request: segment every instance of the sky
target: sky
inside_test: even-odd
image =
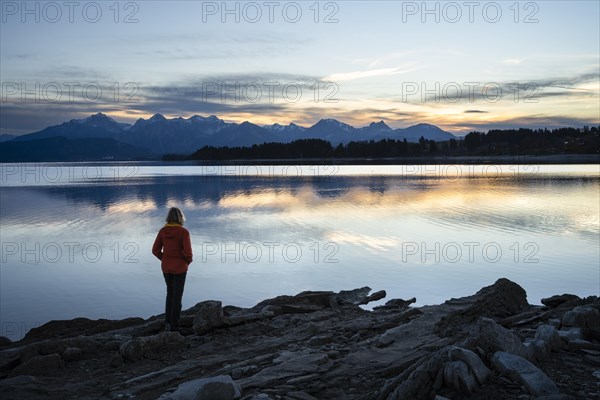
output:
[[[0,73],[1,89],[0,134],[24,134],[100,111],[127,124],[160,113],[170,118],[215,115],[227,121],[311,125],[323,118],[334,118],[358,127],[382,120],[394,129],[429,122],[458,135],[498,128],[600,125],[600,1],[256,1],[225,2],[199,1],[0,1],[0,6]]]

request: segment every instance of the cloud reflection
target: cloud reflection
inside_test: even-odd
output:
[[[378,238],[378,246],[393,246],[392,242],[380,241],[381,237],[397,237],[404,230],[418,229],[415,219],[428,226],[462,230],[482,229],[501,232],[530,232],[558,235],[568,232],[591,239],[598,234],[598,209],[587,205],[599,202],[597,179],[523,180],[506,178],[496,179],[409,179],[391,176],[373,176],[283,179],[271,178],[170,176],[139,179],[127,185],[102,185],[12,188],[3,192],[2,223],[7,228],[13,225],[63,223],[70,214],[80,220],[128,215],[132,218],[161,218],[168,207],[181,206],[189,216],[189,225],[194,226],[196,219],[204,227],[213,223],[216,230],[224,220],[250,224],[261,219],[277,226],[293,229],[301,236],[303,231],[310,230],[310,237],[316,234],[334,236],[343,241],[372,246],[371,236]],[[41,212],[32,214],[26,204],[42,205]],[[239,225],[235,230],[243,235],[244,225]],[[385,235],[376,231],[388,229]],[[399,225],[409,220],[411,224]]]

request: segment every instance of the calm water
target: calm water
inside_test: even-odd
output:
[[[582,295],[600,294],[599,192],[600,172],[599,165],[543,166],[489,165],[296,167],[240,166],[219,167],[112,164],[5,164],[1,166],[0,216],[1,222],[0,317],[3,335],[17,340],[31,328],[52,320],[78,317],[101,318],[147,317],[162,312],[164,285],[158,262],[149,250],[169,206],[184,208],[196,258],[189,270],[184,297],[184,308],[207,299],[220,299],[224,304],[251,306],[264,298],[308,290],[340,290],[365,286],[388,291],[387,299],[417,297],[417,305],[439,303],[451,297],[468,295],[504,276],[525,287],[530,303],[538,303],[541,297],[567,292]]]

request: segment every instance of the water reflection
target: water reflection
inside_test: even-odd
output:
[[[567,176],[543,176],[539,179],[514,177],[463,179],[418,178],[388,174],[370,175],[360,174],[330,177],[220,176],[183,174],[137,176],[114,182],[103,180],[81,184],[3,186],[0,195],[0,217],[2,229],[1,321],[38,321],[79,316],[114,318],[136,315],[147,316],[162,312],[162,283],[157,262],[148,251],[169,206],[180,206],[185,210],[196,256],[189,274],[184,307],[212,297],[231,305],[250,306],[266,297],[306,290],[340,290],[367,285],[388,291],[388,298],[417,296],[418,304],[436,303],[450,297],[469,294],[505,275],[525,287],[534,303],[544,296],[566,292],[584,295],[598,294],[599,225],[599,177],[584,171],[580,177],[571,170]],[[37,260],[22,248],[32,250],[37,242],[41,250],[56,242],[63,255],[44,254]],[[102,252],[97,261],[81,250],[92,243],[91,250]],[[303,252],[298,259],[281,251],[286,247]],[[65,243],[79,244],[70,259]],[[16,338],[19,333],[3,332]]]
[[[550,234],[575,233],[590,241],[598,238],[598,207],[589,207],[598,197],[598,181],[594,179],[528,180],[409,180],[390,176],[278,179],[227,177],[154,177],[133,180],[126,185],[85,185],[3,188],[0,214],[3,226],[62,223],[66,220],[86,220],[92,217],[122,214],[121,218],[135,219],[137,215],[160,216],[168,206],[181,206],[202,225],[209,218],[224,214],[238,215],[244,212],[260,215],[275,213],[286,224],[290,221],[300,221],[304,224],[321,221],[328,223],[330,219],[369,222],[377,225],[389,219],[419,216],[433,225],[458,230],[482,228],[510,232],[534,232]],[[190,218],[189,225],[194,227],[196,223],[194,218]]]

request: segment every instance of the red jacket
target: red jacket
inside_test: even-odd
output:
[[[161,260],[161,268],[164,273],[180,274],[188,271],[188,266],[192,261],[193,257],[191,245],[190,235],[188,230],[179,224],[166,224],[158,233],[152,248],[152,252],[157,258]]]

